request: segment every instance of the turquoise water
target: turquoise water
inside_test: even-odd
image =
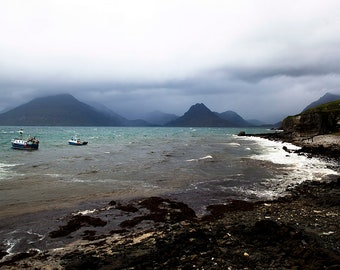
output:
[[[312,178],[321,178],[335,173],[331,171],[322,171],[326,165],[316,160],[309,161],[296,156],[289,159],[287,164],[281,160],[273,161],[278,155],[282,159],[288,159],[280,144],[256,138],[238,137],[239,128],[187,128],[91,127],[23,127],[25,134],[37,137],[40,141],[39,150],[29,152],[10,149],[10,139],[18,135],[17,131],[22,127],[0,127],[0,211],[3,216],[71,206],[83,201],[96,200],[127,199],[155,195],[168,195],[186,202],[196,209],[202,209],[208,204],[219,203],[232,198],[252,199],[267,198],[279,195],[289,184]],[[69,146],[67,140],[75,135],[89,143],[85,146]],[[258,133],[269,132],[265,129],[252,128],[244,130],[248,133]],[[291,167],[298,162],[307,168],[297,171]]]
[[[307,180],[322,180],[338,176],[339,166],[319,159],[289,154],[282,149],[283,145],[293,149],[295,146],[253,137],[237,137],[240,129],[224,128],[170,128],[66,127],[24,127],[25,136],[36,136],[40,141],[39,151],[12,150],[10,142],[21,127],[0,127],[0,248],[10,254],[26,251],[31,248],[43,250],[62,246],[73,238],[52,239],[47,236],[49,232],[56,229],[68,215],[82,211],[105,208],[111,200],[122,201],[149,196],[161,196],[187,203],[198,215],[203,214],[207,205],[227,202],[232,199],[254,200],[271,198],[283,195],[287,186]],[[106,218],[110,221],[107,230],[117,230],[123,213],[112,210]],[[68,139],[75,135],[89,143],[85,146],[68,146]],[[269,130],[253,128],[244,130],[248,133],[263,133]]]

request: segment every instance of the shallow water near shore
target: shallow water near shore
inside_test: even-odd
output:
[[[11,251],[24,249],[26,240],[39,242],[51,228],[56,226],[53,217],[58,218],[68,212],[98,207],[112,200],[129,200],[135,198],[154,196],[165,196],[185,202],[198,213],[203,212],[207,205],[221,203],[234,199],[250,200],[269,199],[283,195],[287,186],[296,184],[306,180],[325,180],[336,176],[339,172],[338,164],[285,152],[282,148],[285,144],[290,149],[295,146],[253,137],[237,137],[240,128],[167,128],[71,127],[24,127],[25,135],[36,136],[40,141],[39,150],[29,152],[10,149],[10,141],[21,127],[0,127],[0,229],[2,245]],[[89,143],[85,146],[69,146],[66,140],[75,135]],[[269,130],[252,128],[244,130],[248,133],[263,133]],[[19,220],[26,221],[20,224]]]

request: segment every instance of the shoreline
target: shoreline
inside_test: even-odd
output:
[[[326,158],[336,159],[335,160],[340,158],[340,135],[336,134],[320,135],[305,137],[300,137],[294,136],[290,133],[282,132],[277,132],[273,133],[251,134],[238,135],[241,136],[247,136],[264,138],[269,140],[285,142],[293,144],[297,146],[301,147],[301,149],[295,152],[299,154],[304,154]]]
[[[208,206],[206,214],[198,217],[194,210],[182,202],[162,197],[147,197],[134,200],[112,201],[102,207],[101,211],[71,214],[63,219],[49,231],[48,237],[57,241],[65,241],[65,246],[58,248],[49,248],[44,251],[32,250],[10,256],[0,246],[0,269],[171,269],[305,269],[339,269],[340,262],[340,176],[328,182],[305,181],[298,185],[287,189],[288,195],[274,200],[253,202],[237,200],[231,200],[224,203]],[[306,147],[300,154],[314,155],[335,159],[339,158],[339,143],[334,149],[332,141],[327,147],[315,143],[321,139],[315,137],[312,141],[298,146]],[[279,132],[274,134],[247,135],[288,142],[295,144],[292,140],[280,138]],[[330,151],[319,151],[324,148]]]
[[[183,203],[159,197],[151,197],[122,204],[113,200],[108,205],[111,210],[120,210],[122,214],[118,229],[107,232],[102,231],[110,220],[105,220],[101,214],[87,213],[70,216],[67,220],[63,220],[58,229],[49,232],[49,237],[56,239],[68,238],[72,240],[62,248],[51,249],[41,252],[34,250],[9,257],[0,264],[1,269],[42,269],[48,267],[52,269],[108,269],[172,269],[176,268],[233,269],[247,268],[252,269],[293,269],[337,269],[340,265],[340,178],[330,182],[315,182],[307,181],[289,190],[290,195],[272,201],[250,202],[235,200],[225,204],[211,205],[207,209],[210,213],[198,218],[194,211]],[[3,250],[0,254],[4,256]]]

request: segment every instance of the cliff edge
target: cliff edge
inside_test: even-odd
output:
[[[336,101],[330,102],[304,111],[300,114],[293,116],[289,116],[284,119],[281,126],[282,132],[259,134],[247,134],[240,132],[239,136],[253,136],[265,138],[273,140],[288,142],[303,147],[296,152],[327,157],[336,159],[340,159],[340,100]]]
[[[340,133],[340,100],[336,101],[330,102],[307,110],[298,115],[294,116],[289,116],[283,120],[282,129],[287,133],[291,133],[295,137],[313,137],[319,135]]]

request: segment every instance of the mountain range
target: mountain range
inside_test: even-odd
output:
[[[248,127],[255,126],[253,119],[251,123],[245,120],[235,112],[231,111],[226,111],[222,113],[213,112],[202,103],[198,103],[190,107],[188,111],[182,116],[178,116],[157,111],[143,116],[136,120],[129,120],[107,108],[101,105],[91,106],[78,100],[70,94],[59,94],[59,95],[36,98],[29,102],[10,110],[0,114],[0,125],[19,126],[156,126],[201,127]],[[321,102],[326,99],[340,99],[340,96],[327,94],[317,102]]]
[[[340,95],[330,94],[332,93],[326,93],[326,94],[317,100],[318,101],[313,102],[306,107],[302,112],[307,111],[307,110],[318,106],[326,103],[338,100],[340,100]]]
[[[112,111],[104,106],[99,104],[91,106],[78,100],[70,94],[60,94],[53,96],[41,97],[19,106],[13,109],[0,114],[0,125],[30,126],[34,125],[45,126],[179,126],[188,127],[192,126],[213,127],[228,127],[251,126],[253,124],[248,123],[240,116],[236,112],[228,111],[220,114],[212,111],[203,104],[197,104],[192,106],[183,116],[179,117],[175,115],[158,112],[154,112],[144,116],[146,119],[129,120]]]
[[[202,103],[198,103],[192,106],[191,106],[189,110],[182,116],[175,119],[166,124],[166,126],[189,127],[236,127],[253,126],[247,122],[240,116],[236,112],[228,111],[223,113],[219,113],[213,112],[209,109]]]

